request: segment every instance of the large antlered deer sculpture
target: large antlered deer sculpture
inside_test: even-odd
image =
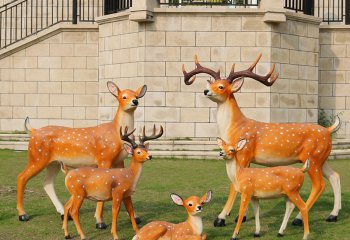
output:
[[[134,91],[128,89],[124,90],[120,90],[113,82],[108,82],[107,86],[112,95],[118,100],[119,104],[116,114],[112,122],[102,124],[95,127],[83,128],[72,128],[57,126],[48,126],[38,129],[34,129],[30,127],[28,117],[25,122],[25,127],[30,131],[30,138],[28,148],[28,164],[24,170],[18,175],[17,186],[17,208],[20,221],[28,221],[29,219],[24,210],[23,205],[23,196],[26,183],[33,177],[46,168],[47,170],[44,183],[44,188],[46,192],[55,206],[58,213],[63,217],[64,211],[63,207],[56,194],[54,188],[54,181],[60,169],[61,163],[69,167],[76,168],[86,166],[96,166],[100,168],[109,168],[113,167],[124,168],[124,160],[128,155],[123,149],[123,142],[120,137],[119,130],[120,126],[127,126],[132,129],[134,128],[134,113],[139,103],[138,99],[143,97],[147,90],[146,84]],[[96,228],[102,229],[108,227],[103,221],[103,202],[98,202],[95,215],[96,219]],[[139,222],[139,218],[135,219]]]
[[[253,70],[261,57],[261,53],[254,63],[246,70],[235,72],[233,65],[229,76],[225,79],[220,78],[220,71],[216,72],[200,65],[196,55],[195,60],[196,68],[190,72],[187,73],[183,64],[184,83],[188,85],[192,84],[195,80],[194,76],[200,73],[206,73],[215,79],[212,81],[208,80],[207,87],[204,91],[204,95],[213,101],[217,103],[217,120],[219,135],[225,142],[237,142],[242,135],[250,142],[250,151],[243,150],[238,153],[238,157],[242,160],[243,167],[247,167],[250,163],[254,163],[266,166],[272,166],[289,165],[298,162],[304,162],[310,158],[310,169],[308,173],[312,182],[312,188],[311,193],[306,203],[309,210],[320,196],[324,190],[325,186],[323,175],[329,180],[332,186],[334,194],[334,207],[327,221],[337,221],[337,217],[341,206],[341,195],[340,180],[339,176],[326,162],[332,148],[331,133],[337,130],[340,124],[339,117],[329,129],[316,124],[304,123],[267,123],[255,121],[244,116],[237,103],[234,94],[240,90],[244,81],[244,77],[248,77],[258,81],[267,86],[271,86],[278,79],[278,74],[274,74],[275,64],[266,76],[262,76],[254,73]],[[231,183],[229,197],[222,211],[214,223],[215,226],[225,226],[225,218],[230,212],[236,196],[236,193]],[[302,225],[300,212],[292,224],[298,225]]]

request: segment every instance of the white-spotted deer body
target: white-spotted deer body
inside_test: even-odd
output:
[[[285,166],[266,168],[245,168],[241,167],[240,160],[237,156],[237,153],[244,148],[248,149],[251,147],[245,147],[247,143],[247,139],[241,139],[236,145],[226,144],[222,139],[218,138],[217,141],[219,146],[222,150],[220,156],[224,158],[228,164],[232,164],[232,170],[230,178],[235,190],[241,194],[241,202],[239,212],[239,217],[231,240],[236,240],[242,223],[244,214],[251,199],[254,210],[256,225],[255,237],[260,236],[259,199],[266,199],[277,198],[285,196],[286,197],[286,212],[280,229],[278,235],[282,236],[287,224],[287,223],[295,204],[300,211],[304,221],[304,234],[303,239],[306,240],[309,234],[308,211],[306,204],[301,198],[299,193],[304,181],[304,173],[308,171],[310,162],[307,160],[302,169]]]
[[[63,207],[56,194],[54,188],[54,180],[60,169],[61,164],[74,168],[86,166],[96,166],[100,168],[124,167],[124,159],[127,155],[123,149],[119,131],[120,126],[128,126],[133,129],[134,123],[134,113],[138,105],[138,99],[144,96],[147,90],[145,85],[135,91],[129,90],[120,90],[113,82],[108,82],[107,86],[110,92],[115,96],[119,103],[117,112],[112,122],[102,124],[95,127],[81,128],[72,128],[57,126],[48,126],[38,129],[34,129],[30,127],[28,117],[25,122],[26,129],[30,132],[30,138],[28,148],[28,166],[18,175],[17,184],[17,208],[19,216],[19,220],[24,221],[30,220],[23,209],[23,195],[26,183],[33,177],[47,167],[47,171],[44,184],[44,188],[59,213],[63,216]],[[99,203],[96,212],[96,216],[97,226],[106,227],[102,219],[103,203]]]
[[[329,180],[332,186],[334,194],[334,207],[327,221],[336,221],[338,213],[341,208],[341,200],[340,179],[338,174],[330,168],[326,162],[332,148],[331,137],[331,133],[337,130],[340,124],[340,119],[337,117],[335,123],[330,128],[325,128],[316,124],[292,123],[264,123],[247,118],[241,111],[235,99],[234,94],[239,91],[243,84],[243,77],[249,77],[262,83],[267,86],[271,86],[278,78],[278,74],[274,74],[275,65],[266,76],[261,76],[252,72],[260,58],[260,54],[256,61],[246,70],[235,72],[233,66],[229,76],[225,79],[220,78],[220,73],[204,67],[199,64],[197,57],[195,57],[196,68],[190,72],[186,72],[183,65],[183,70],[185,82],[188,86],[194,82],[196,74],[205,73],[213,77],[215,81],[208,81],[207,87],[204,91],[204,95],[213,101],[217,103],[217,121],[220,137],[224,140],[230,142],[237,142],[242,135],[249,141],[250,147],[250,151],[243,150],[238,153],[240,159],[243,167],[247,167],[251,163],[255,163],[267,166],[272,166],[289,165],[298,162],[305,162],[308,158],[310,161],[310,170],[308,173],[312,182],[312,191],[306,203],[309,210],[324,191],[325,186],[323,175]],[[231,211],[236,195],[232,183],[230,189],[230,194],[224,208],[214,223],[215,226],[225,226],[225,218]],[[301,225],[301,218],[300,213],[293,223]]]
[[[185,208],[188,214],[188,217],[186,221],[181,223],[176,224],[163,221],[156,221],[146,224],[132,240],[206,240],[206,234],[203,234],[203,225],[201,216],[199,215],[203,209],[203,205],[211,201],[212,194],[209,190],[205,195],[200,198],[196,196],[192,196],[184,200],[177,194],[171,194],[171,197],[174,203]]]
[[[117,232],[117,220],[121,204],[123,202],[131,219],[132,225],[136,233],[139,231],[134,217],[134,211],[131,196],[135,191],[138,182],[142,172],[142,167],[144,162],[153,158],[148,152],[148,145],[144,142],[161,137],[163,133],[163,127],[157,135],[154,128],[152,136],[145,136],[145,127],[143,130],[143,134],[140,138],[140,144],[136,144],[134,140],[129,137],[135,130],[127,134],[127,126],[123,135],[120,127],[121,138],[132,145],[125,144],[124,146],[127,153],[132,155],[132,159],[129,167],[116,169],[88,168],[81,168],[70,171],[66,176],[65,183],[68,190],[72,195],[70,199],[66,204],[64,208],[64,214],[63,227],[66,239],[70,238],[68,230],[68,215],[70,214],[75,224],[81,239],[85,239],[85,236],[80,225],[79,218],[79,210],[85,198],[96,201],[102,202],[112,200],[112,228],[111,230],[114,240],[118,239]]]

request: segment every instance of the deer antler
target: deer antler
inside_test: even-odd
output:
[[[122,140],[127,142],[131,144],[134,149],[138,146],[135,141],[134,138],[129,138],[129,136],[133,134],[135,132],[136,128],[134,129],[129,133],[128,132],[128,127],[126,126],[124,130],[124,135],[122,132],[122,125],[120,128],[120,135]]]
[[[200,73],[204,73],[208,74],[214,78],[216,80],[220,79],[220,70],[219,70],[216,72],[208,68],[206,68],[200,65],[198,59],[197,55],[195,55],[195,60],[196,68],[190,72],[188,73],[186,72],[184,64],[182,65],[182,69],[184,76],[184,81],[186,85],[190,85],[195,81],[196,77],[195,75]],[[193,77],[192,79],[190,78]]]
[[[259,54],[259,55],[253,64],[247,69],[242,71],[236,72],[234,72],[235,64],[232,65],[231,71],[227,79],[229,82],[233,82],[235,79],[243,77],[249,77],[258,81],[267,86],[270,86],[274,84],[274,83],[277,79],[279,75],[278,73],[274,74],[273,75],[275,68],[275,63],[269,72],[266,76],[263,76],[253,73],[253,69],[254,69],[261,58],[263,54]]]
[[[163,128],[164,127],[160,126],[160,130],[158,134],[156,134],[156,127],[154,124],[153,131],[153,132],[151,136],[146,136],[145,131],[145,127],[143,127],[142,134],[140,137],[140,145],[144,145],[144,144],[146,141],[156,139],[162,136],[163,134]]]

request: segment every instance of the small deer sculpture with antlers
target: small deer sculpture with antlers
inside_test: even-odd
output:
[[[339,175],[329,167],[326,161],[332,149],[331,133],[337,130],[340,125],[340,119],[337,117],[335,122],[329,129],[316,124],[304,123],[267,123],[255,121],[244,116],[237,103],[234,94],[240,90],[244,82],[244,77],[249,77],[267,86],[273,85],[278,78],[278,74],[274,74],[275,64],[271,69],[267,75],[263,76],[254,73],[253,70],[261,57],[261,53],[254,63],[246,70],[235,72],[235,65],[233,65],[229,76],[225,79],[220,78],[220,71],[216,72],[200,65],[196,55],[195,60],[196,68],[187,73],[183,64],[184,83],[188,85],[194,83],[196,74],[205,73],[213,77],[215,81],[208,80],[207,86],[204,91],[204,95],[211,100],[217,103],[217,120],[219,135],[222,139],[228,142],[237,142],[243,135],[250,143],[250,151],[244,149],[238,153],[240,159],[243,167],[247,167],[250,163],[254,163],[266,166],[277,166],[293,164],[297,162],[301,162],[305,163],[308,158],[310,161],[310,169],[308,173],[311,179],[312,185],[311,193],[306,203],[309,210],[321,195],[325,187],[323,176],[329,180],[332,186],[334,194],[334,207],[327,221],[337,221],[337,216],[341,207],[341,192]],[[214,222],[214,226],[225,226],[225,218],[231,211],[236,195],[233,185],[231,183],[229,197],[222,211]],[[292,223],[298,225],[302,225],[300,213]]]
[[[228,162],[227,163],[230,167],[229,177],[236,191],[241,193],[241,200],[238,221],[231,240],[236,240],[242,223],[244,214],[251,199],[254,211],[256,226],[254,237],[260,237],[259,201],[261,199],[268,199],[286,196],[286,210],[284,218],[278,234],[278,236],[282,236],[288,222],[290,216],[295,206],[296,205],[300,211],[304,222],[304,234],[303,239],[306,240],[309,234],[308,211],[306,204],[301,198],[299,193],[304,181],[304,173],[308,171],[309,167],[309,160],[307,160],[301,169],[285,166],[266,168],[244,168],[240,166],[239,161],[236,156],[237,152],[246,147],[247,141],[246,139],[242,139],[235,145],[227,144],[222,139],[218,138],[217,141],[219,146],[222,150],[219,155]]]
[[[55,192],[54,185],[54,181],[63,163],[65,167],[74,168],[88,166],[96,166],[100,168],[124,167],[124,160],[127,155],[123,148],[121,139],[119,133],[119,127],[123,125],[133,129],[134,123],[134,113],[139,103],[139,99],[143,97],[147,90],[146,85],[142,86],[135,91],[127,89],[122,91],[112,82],[108,82],[107,86],[111,94],[118,100],[119,104],[116,114],[112,122],[102,124],[95,127],[81,128],[72,128],[57,126],[48,126],[38,129],[31,128],[28,117],[25,122],[25,127],[30,133],[30,138],[28,148],[28,163],[25,169],[18,175],[17,182],[17,208],[20,221],[28,221],[29,219],[23,208],[23,196],[26,183],[33,177],[46,168],[47,170],[44,183],[44,188],[59,213],[63,218],[64,209]],[[103,221],[103,202],[98,202],[95,215],[96,219],[96,228],[102,229],[108,227]]]
[[[201,197],[192,196],[184,200],[177,194],[171,194],[171,198],[176,205],[182,206],[186,209],[188,216],[187,221],[177,224],[161,221],[156,221],[146,224],[132,240],[158,240],[162,239],[175,240],[206,240],[206,234],[202,234],[203,230],[203,225],[201,216],[199,215],[203,209],[203,205],[210,202],[213,193],[209,190],[206,194]]]
[[[141,176],[143,163],[153,158],[148,152],[149,144],[144,142],[162,137],[163,131],[162,125],[158,134],[156,134],[156,129],[154,125],[152,136],[146,136],[144,127],[140,139],[140,143],[136,144],[135,140],[129,136],[134,133],[135,129],[129,133],[126,126],[123,134],[120,126],[120,131],[121,139],[129,144],[124,143],[124,147],[127,153],[132,155],[132,159],[129,167],[116,169],[88,168],[81,168],[70,171],[65,178],[65,183],[68,190],[72,196],[66,204],[64,208],[64,214],[63,227],[66,240],[70,238],[68,230],[68,213],[72,217],[81,239],[85,239],[79,220],[79,210],[85,198],[96,201],[107,201],[112,200],[112,228],[111,230],[114,240],[118,240],[117,231],[117,219],[122,201],[123,201],[131,220],[133,228],[136,233],[139,231],[134,217],[134,211],[131,196],[136,191],[136,186]]]

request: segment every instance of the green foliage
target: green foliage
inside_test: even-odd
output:
[[[319,111],[318,124],[324,127],[328,127],[330,126],[334,123],[336,116],[340,116],[343,115],[343,112],[341,112],[335,115],[330,115],[326,113],[324,109],[320,109]]]
[[[170,193],[177,193],[185,198],[191,195],[202,195],[209,189],[213,190],[213,201],[205,206],[203,213],[204,230],[210,240],[225,240],[230,239],[234,228],[234,221],[239,205],[239,196],[234,205],[232,215],[226,219],[227,226],[223,228],[213,228],[213,221],[222,209],[227,197],[229,185],[224,162],[219,160],[160,159],[155,156],[151,161],[145,163],[143,172],[135,194],[133,200],[136,211],[143,221],[141,226],[153,220],[164,220],[176,223],[186,220],[186,213],[184,209],[173,204],[169,197]],[[24,202],[26,211],[32,219],[28,222],[19,222],[17,217],[16,204],[16,178],[19,172],[23,170],[27,163],[27,153],[8,150],[0,150],[0,239],[9,239],[13,240],[22,239],[63,239],[62,223],[58,214],[43,189],[43,180],[45,171],[29,181],[26,189]],[[350,219],[350,184],[346,184],[350,179],[350,161],[346,160],[328,161],[330,166],[340,174],[342,183],[342,209],[337,223],[328,223],[324,220],[333,208],[333,193],[328,183],[322,196],[315,205],[310,212],[310,239],[333,239],[342,240],[349,239]],[[285,208],[285,202],[283,198],[261,201],[260,211],[262,240],[274,240],[283,219]],[[105,203],[104,221],[109,225],[107,230],[96,230],[94,217],[95,203],[89,200],[85,200],[80,211],[80,218],[83,229],[89,239],[97,240],[102,239],[111,239],[110,229],[111,217],[111,202]],[[118,219],[118,236],[124,240],[129,240],[135,235],[124,208],[123,207]],[[248,213],[248,221],[241,226],[240,239],[252,240],[255,227],[252,208]],[[290,224],[297,211],[295,210],[286,229],[284,240],[301,240],[304,230],[300,227],[294,227]],[[63,202],[67,201],[69,196],[64,185],[64,176],[61,172],[56,179],[56,190],[59,197]],[[307,176],[302,191],[302,196],[305,201],[310,193],[310,182]],[[73,222],[69,222],[69,230],[74,239],[79,239]],[[296,167],[301,167],[300,163]]]

